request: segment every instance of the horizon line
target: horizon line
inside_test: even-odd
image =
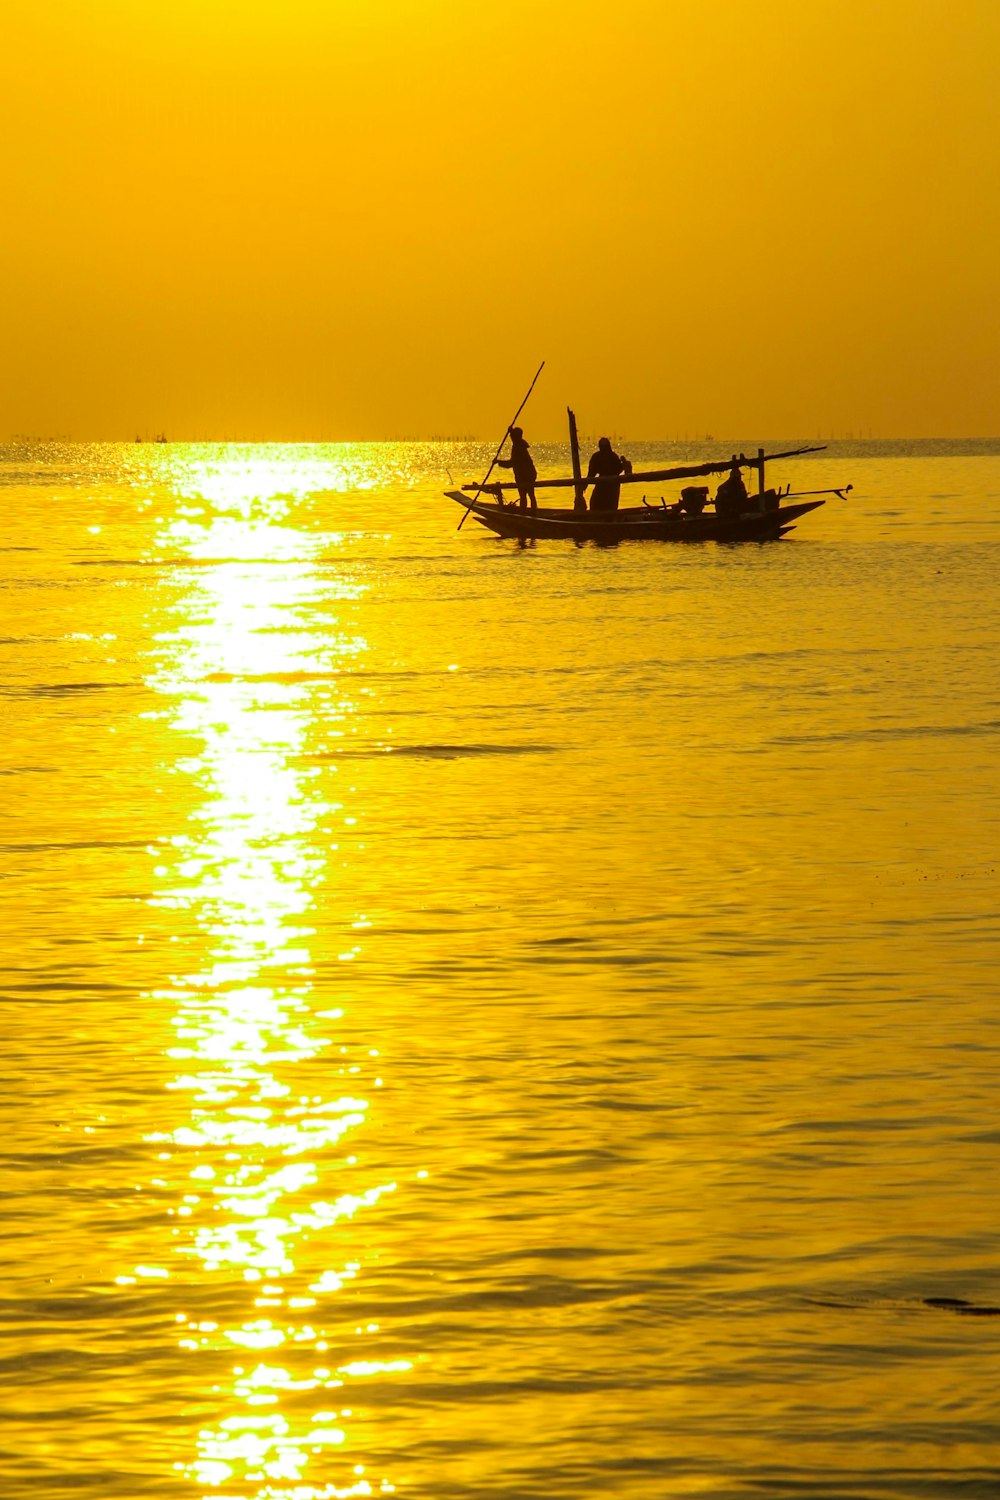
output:
[[[348,446],[419,443],[444,444],[476,444],[493,442],[495,435],[457,434],[400,435],[373,437],[323,437],[295,438],[236,436],[160,437],[77,437],[66,433],[46,435],[15,433],[0,442],[0,448],[35,446],[76,445],[114,445],[130,447],[195,446],[199,445],[268,446]],[[932,436],[905,434],[882,435],[848,432],[827,434],[801,432],[797,434],[769,435],[764,442],[805,441],[819,443],[883,443],[1000,442],[1000,434],[936,434]],[[741,437],[723,434],[641,436],[611,433],[612,441],[619,443],[656,443],[697,445],[716,444],[724,446],[749,440],[745,434]],[[534,441],[535,446],[567,442],[565,437],[539,436]],[[581,438],[588,442],[596,439],[594,434],[581,433]]]

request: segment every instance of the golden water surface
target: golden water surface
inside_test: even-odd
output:
[[[5,450],[0,565],[0,919],[3,927],[3,1496],[293,1500],[389,1494],[428,1500],[480,1497],[994,1496],[1000,1483],[997,984],[1000,456],[861,451],[803,461],[783,475],[803,489],[855,481],[851,502],[832,501],[779,545],[515,546],[458,521],[441,488],[482,468],[481,451],[459,446],[165,447]]]

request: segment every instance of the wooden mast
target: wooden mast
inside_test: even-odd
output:
[[[587,508],[586,504],[580,459],[579,442],[575,414],[571,409],[567,408],[569,428],[573,477],[575,494],[574,501],[574,511],[585,512]]]

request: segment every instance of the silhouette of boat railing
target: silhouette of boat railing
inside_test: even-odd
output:
[[[731,472],[733,467],[757,469],[760,482],[763,480],[764,466],[770,462],[825,450],[826,445],[815,445],[768,455],[761,448],[756,456],[749,458],[743,454],[723,460],[715,460],[695,465],[687,465],[661,469],[637,471],[620,475],[620,483],[625,484],[643,482],[656,483],[692,478],[704,477]],[[518,488],[515,481],[489,482],[485,485],[469,483],[461,486],[462,491],[468,493],[484,492],[499,497],[502,492]],[[573,488],[578,482],[573,476],[536,480],[534,488]],[[760,483],[759,492],[763,493],[764,485]]]

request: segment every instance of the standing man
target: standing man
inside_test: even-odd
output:
[[[527,508],[529,500],[531,508],[537,510],[534,487],[537,476],[537,471],[530,453],[529,445],[523,435],[523,430],[519,427],[510,427],[509,432],[511,440],[511,454],[509,458],[497,460],[500,466],[510,468],[518,491],[520,508]]]
[[[617,511],[619,504],[621,475],[631,473],[631,464],[629,460],[616,454],[612,448],[610,440],[606,437],[600,437],[597,450],[589,460],[587,482],[595,483],[590,502],[591,511]]]

